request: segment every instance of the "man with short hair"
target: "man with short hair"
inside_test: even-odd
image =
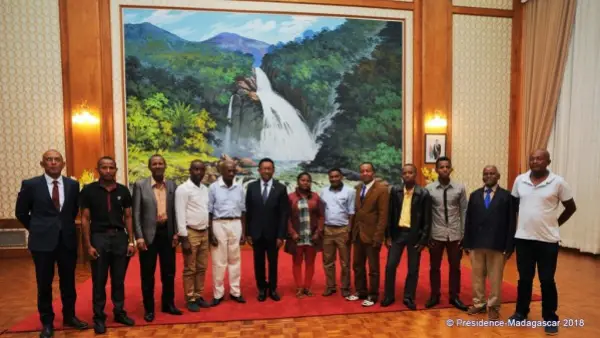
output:
[[[213,285],[213,296],[212,307],[220,304],[224,297],[224,284],[225,272],[227,269],[230,287],[230,298],[239,303],[247,303],[241,294],[240,282],[241,276],[241,258],[240,245],[245,244],[245,197],[243,185],[234,183],[236,172],[236,163],[232,161],[224,161],[220,165],[221,176],[209,186],[209,200],[208,205],[210,238],[212,246],[211,250]]]
[[[81,330],[86,329],[88,324],[78,319],[75,315],[76,292],[75,285],[75,272],[77,256],[77,243],[75,219],[79,211],[79,183],[61,174],[65,164],[61,153],[55,150],[48,150],[42,156],[40,166],[45,170],[43,175],[22,181],[21,187],[16,202],[15,213],[16,217],[29,232],[28,247],[32,255],[37,283],[37,305],[41,323],[43,327],[40,334],[40,338],[49,338],[53,336],[54,332],[53,322],[54,316],[52,305],[52,283],[54,279],[55,264],[58,268],[63,318],[63,325]]]
[[[136,323],[129,317],[124,309],[125,295],[125,287],[124,282],[130,257],[134,255],[135,249],[132,216],[132,199],[129,189],[115,180],[117,169],[116,162],[110,157],[106,156],[99,159],[97,165],[99,180],[85,186],[81,193],[82,221],[82,227],[83,237],[92,260],[91,262],[93,293],[94,331],[98,334],[106,333],[106,316],[104,312],[106,301],[106,284],[110,270],[111,284],[114,321],[131,327]]]
[[[520,321],[526,320],[529,313],[532,293],[532,286],[536,268],[537,267],[542,293],[542,317],[547,324],[544,329],[546,333],[552,335],[558,333],[558,324],[559,318],[556,313],[558,305],[558,296],[554,277],[557,265],[560,237],[559,227],[569,220],[577,209],[571,189],[563,177],[556,175],[547,168],[551,161],[549,151],[542,149],[536,149],[529,157],[529,171],[517,177],[513,186],[512,195],[519,200],[517,229],[515,236],[517,266],[519,274],[517,302],[515,312],[509,320]],[[559,208],[562,204],[565,208],[559,216]]]
[[[412,164],[405,164],[402,169],[403,186],[393,186],[390,192],[389,212],[388,223],[386,231],[386,245],[389,249],[387,259],[385,274],[385,288],[384,299],[381,304],[382,307],[390,306],[395,300],[396,273],[404,248],[406,248],[408,259],[408,270],[404,287],[403,304],[412,310],[416,310],[415,299],[420,265],[421,251],[428,244],[431,221],[431,197],[427,190],[416,184],[417,168]]]
[[[347,297],[351,295],[350,278],[350,244],[352,224],[351,220],[355,212],[355,190],[343,183],[343,174],[339,168],[333,168],[328,171],[330,185],[322,189],[320,196],[325,208],[325,223],[323,243],[323,265],[326,277],[326,288],[322,296],[332,296],[336,291],[336,251],[339,252],[341,275],[341,292],[343,297]]]
[[[204,299],[202,295],[204,290],[205,274],[208,262],[209,248],[209,238],[208,231],[209,223],[208,200],[208,188],[202,184],[206,169],[205,164],[199,160],[195,160],[190,163],[189,174],[189,179],[177,188],[175,195],[175,205],[178,234],[181,241],[184,260],[183,283],[187,309],[192,312],[197,312],[202,308],[211,307]]]
[[[451,160],[443,155],[436,160],[436,170],[439,179],[427,185],[427,189],[432,198],[432,223],[431,238],[429,243],[430,259],[430,278],[431,296],[425,305],[427,309],[439,304],[441,291],[441,279],[440,272],[444,249],[447,250],[449,265],[449,303],[462,311],[467,311],[468,307],[459,299],[461,273],[462,243],[467,207],[467,199],[465,186],[461,183],[451,179],[452,165]]]
[[[488,312],[488,320],[496,320],[500,319],[501,289],[505,262],[511,255],[513,251],[513,240],[516,224],[516,211],[513,197],[510,192],[497,185],[500,175],[496,166],[488,165],[483,170],[483,177],[484,187],[475,190],[470,196],[467,211],[463,244],[465,251],[471,258],[473,295],[473,305],[467,311],[471,315]],[[486,275],[490,283],[490,293],[486,300],[485,290],[486,286]]]
[[[154,289],[157,258],[159,259],[162,288],[162,300],[161,304],[162,312],[174,315],[182,315],[182,312],[174,304],[175,293],[174,284],[176,265],[175,254],[175,248],[178,244],[177,229],[175,222],[175,196],[176,184],[171,180],[167,180],[164,176],[167,164],[164,158],[158,154],[150,156],[148,163],[148,167],[152,175],[133,184],[133,218],[136,235],[136,241],[139,252],[142,294],[145,313],[144,320],[151,323],[155,318]]]

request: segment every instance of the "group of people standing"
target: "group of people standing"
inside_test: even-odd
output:
[[[546,150],[537,150],[530,155],[530,171],[517,177],[511,193],[498,185],[500,175],[495,165],[483,168],[483,187],[467,196],[465,186],[451,178],[452,164],[448,157],[438,157],[436,164],[437,180],[422,188],[417,182],[418,167],[407,163],[402,169],[402,185],[390,186],[375,178],[375,168],[371,162],[360,165],[361,183],[354,187],[344,184],[342,170],[333,167],[328,173],[330,184],[318,193],[312,191],[312,176],[306,172],[298,174],[296,190],[288,194],[286,186],[274,179],[275,165],[268,157],[259,162],[260,179],[248,184],[247,191],[235,181],[236,163],[228,161],[220,162],[220,177],[208,187],[202,184],[207,166],[199,160],[191,161],[188,180],[179,186],[165,178],[166,160],[160,155],[154,155],[147,161],[151,176],[134,183],[132,190],[116,182],[117,165],[111,157],[103,157],[97,161],[99,180],[85,186],[80,193],[78,182],[61,175],[65,163],[60,153],[51,149],[42,155],[44,175],[23,181],[16,205],[16,216],[29,231],[29,247],[34,260],[38,289],[38,309],[43,327],[40,338],[53,337],[52,283],[55,263],[59,271],[64,325],[85,330],[89,325],[75,316],[75,265],[77,254],[75,219],[80,209],[84,244],[91,259],[93,290],[94,329],[97,334],[106,332],[106,284],[110,273],[114,320],[125,325],[135,325],[124,309],[125,275],[130,258],[139,250],[140,269],[145,321],[155,320],[154,277],[158,261],[162,285],[161,312],[173,315],[183,314],[175,305],[176,246],[180,245],[184,260],[183,285],[187,310],[192,312],[219,305],[225,298],[224,276],[228,271],[230,300],[246,304],[240,288],[241,266],[240,244],[248,243],[253,249],[254,272],[259,301],[282,299],[278,289],[278,259],[281,246],[291,257],[297,298],[314,296],[311,287],[317,253],[321,250],[327,285],[322,295],[328,297],[337,293],[336,262],[339,255],[341,296],[350,301],[362,300],[362,306],[372,306],[379,302],[380,278],[380,252],[383,245],[388,247],[384,291],[380,306],[387,307],[395,303],[397,266],[406,247],[408,268],[402,299],[405,306],[414,311],[422,249],[428,248],[430,260],[430,296],[424,307],[431,308],[440,303],[441,289],[440,268],[445,249],[449,265],[449,303],[471,315],[487,312],[490,320],[498,320],[504,264],[516,247],[519,275],[517,307],[511,318],[519,321],[527,319],[536,265],[542,287],[542,314],[545,321],[557,321],[557,293],[554,281],[559,243],[558,227],[566,222],[576,209],[570,189],[564,180],[547,169],[551,158]],[[474,305],[468,307],[460,300],[461,262],[463,252],[471,257]],[[213,299],[209,302],[203,298],[206,271],[210,255],[212,262]],[[557,333],[558,325],[547,324],[546,333]],[[354,294],[351,289],[350,270],[351,260],[354,273]],[[486,276],[491,286],[489,297],[485,295]],[[559,204],[565,208],[558,217]]]

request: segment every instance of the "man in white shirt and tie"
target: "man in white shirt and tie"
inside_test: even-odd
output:
[[[206,168],[205,164],[199,160],[193,160],[189,168],[190,178],[176,189],[175,205],[178,234],[181,241],[184,258],[183,280],[185,296],[188,310],[196,313],[201,307],[206,308],[211,306],[203,298],[204,285],[206,268],[208,263],[209,245],[208,230],[209,226],[208,197],[208,188],[201,183],[205,174]]]

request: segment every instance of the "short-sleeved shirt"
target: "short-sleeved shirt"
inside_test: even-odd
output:
[[[532,182],[530,177],[531,171],[520,175],[516,178],[511,195],[519,199],[519,214],[516,234],[515,238],[553,243],[560,242],[560,237],[558,220],[561,202],[567,201],[573,198],[571,189],[563,178],[551,172],[545,180],[536,186]]]
[[[355,190],[346,185],[342,185],[341,189],[337,190],[332,189],[331,186],[326,187],[320,192],[320,197],[325,206],[325,225],[332,226],[345,226],[349,224],[349,219],[355,212]]]
[[[229,188],[221,177],[209,186],[209,196],[208,209],[215,219],[224,218],[239,218],[245,210],[245,195],[243,186],[240,184],[233,184]]]
[[[97,232],[109,228],[125,228],[124,215],[124,210],[132,207],[132,198],[129,189],[122,184],[116,183],[111,189],[107,189],[98,182],[94,182],[85,186],[81,193],[81,209],[90,209],[91,229],[92,232]]]

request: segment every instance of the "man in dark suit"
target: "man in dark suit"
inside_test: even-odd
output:
[[[408,258],[408,271],[404,288],[403,304],[412,310],[416,310],[415,298],[420,265],[421,251],[428,243],[431,224],[431,198],[427,190],[416,184],[417,168],[412,164],[406,164],[402,170],[403,186],[393,186],[390,193],[388,224],[386,232],[386,245],[389,249],[388,253],[385,276],[385,292],[381,306],[386,307],[392,304],[395,299],[395,288],[396,274],[403,250],[406,246]]]
[[[145,314],[144,320],[151,323],[155,318],[154,299],[155,272],[156,268],[157,255],[160,261],[160,267],[162,287],[162,299],[161,306],[163,312],[180,316],[182,312],[174,306],[174,283],[176,266],[175,255],[175,248],[178,242],[175,218],[175,195],[176,185],[173,181],[165,179],[164,175],[167,164],[164,158],[157,154],[149,158],[148,167],[152,173],[151,177],[135,182],[133,189],[133,218],[137,245],[139,252],[142,291]]]
[[[356,209],[352,223],[353,228],[351,233],[353,246],[353,270],[355,274],[355,282],[356,294],[345,298],[352,301],[362,299],[362,306],[373,306],[377,301],[379,293],[380,250],[383,243],[387,222],[389,202],[389,194],[387,185],[374,180],[375,169],[372,163],[364,162],[360,167],[360,175],[362,183],[357,186],[355,198]],[[366,264],[368,260],[369,267],[369,289],[367,292]]]
[[[278,252],[283,243],[286,236],[289,211],[287,188],[278,181],[272,178],[275,170],[274,163],[270,158],[264,158],[259,163],[259,169],[260,179],[248,185],[246,196],[246,230],[247,242],[253,247],[254,257],[254,267],[255,277],[259,293],[258,300],[264,302],[268,294],[275,301],[279,301],[280,297],[277,291],[277,276]],[[269,262],[268,283],[265,276],[265,253]]]
[[[470,255],[472,268],[473,305],[467,310],[470,315],[487,312],[490,320],[498,320],[501,300],[501,288],[503,276],[504,262],[509,258],[513,251],[513,240],[516,229],[516,211],[513,197],[510,192],[498,186],[500,175],[495,166],[486,166],[483,170],[483,177],[484,187],[476,190],[470,196],[467,211],[463,244],[466,253]],[[487,301],[485,297],[486,274],[490,282],[491,289]]]
[[[63,325],[80,329],[86,329],[88,324],[78,319],[75,315],[76,292],[75,287],[75,271],[77,256],[77,244],[75,224],[75,219],[79,210],[79,183],[67,177],[61,175],[65,163],[61,154],[55,150],[49,150],[44,153],[40,164],[44,169],[44,175],[23,181],[17,199],[15,213],[17,218],[29,232],[28,246],[34,261],[38,292],[38,310],[43,327],[40,337],[45,338],[52,337],[54,332],[53,326],[54,314],[52,306],[52,283],[54,278],[55,264],[58,265],[63,317]]]

